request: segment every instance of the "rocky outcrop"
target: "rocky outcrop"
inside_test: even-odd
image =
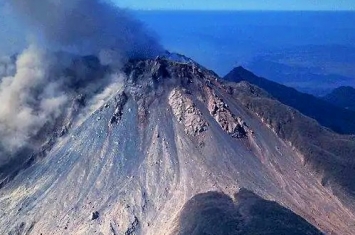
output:
[[[230,110],[227,104],[220,98],[209,88],[206,87],[206,91],[208,99],[208,109],[210,113],[216,121],[221,127],[222,129],[234,138],[243,138],[247,137],[249,129],[245,122],[240,117],[236,117]]]
[[[128,99],[126,94],[123,92],[122,94],[118,95],[115,99],[115,100],[116,105],[114,113],[111,119],[110,120],[110,125],[114,124],[118,124],[119,120],[120,121],[123,114],[123,110],[125,103],[126,105],[127,99]]]
[[[139,221],[137,217],[135,216],[133,221],[130,226],[125,233],[125,235],[134,235],[136,231],[137,230],[139,225]]]
[[[186,93],[179,89],[173,89],[169,96],[169,104],[171,108],[174,115],[179,123],[183,124],[185,128],[185,132],[190,135],[195,136],[207,130],[208,124],[202,116],[202,114],[193,102]]]
[[[100,212],[96,211],[92,213],[91,220],[95,220],[99,218],[99,213]]]

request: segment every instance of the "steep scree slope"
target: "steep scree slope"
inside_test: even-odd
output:
[[[192,62],[184,63],[158,58],[154,60],[141,60],[131,61],[123,68],[127,76],[124,87],[83,121],[73,123],[63,135],[58,138],[43,158],[38,158],[30,165],[4,184],[0,190],[0,234],[174,234],[178,234],[196,225],[197,221],[186,224],[185,215],[187,209],[195,207],[191,200],[207,192],[222,194],[234,198],[234,194],[244,188],[268,200],[276,201],[279,205],[265,207],[262,199],[254,199],[238,207],[238,201],[233,207],[243,220],[241,229],[246,229],[257,221],[266,219],[259,213],[267,207],[276,220],[286,214],[295,219],[290,224],[298,226],[306,234],[320,234],[310,223],[327,234],[355,234],[354,212],[348,204],[340,200],[334,193],[330,184],[322,184],[323,174],[328,169],[322,165],[304,164],[306,157],[287,137],[280,134],[270,121],[272,117],[265,119],[260,110],[251,106],[247,101],[248,96],[261,102],[274,102],[280,109],[297,115],[310,122],[310,126],[323,130],[318,124],[274,100],[263,91],[255,92],[256,88],[246,84],[224,83],[213,73]],[[277,234],[280,226],[268,226],[264,234]],[[335,163],[344,161],[340,155],[328,155]],[[353,140],[334,134],[335,140],[345,140],[353,144]],[[327,154],[337,150],[327,148]],[[280,206],[291,209],[296,215]],[[353,151],[353,145],[349,146],[349,151]],[[334,179],[334,185],[338,185],[338,181]],[[279,221],[281,227],[286,223]],[[240,234],[232,231],[228,234]]]

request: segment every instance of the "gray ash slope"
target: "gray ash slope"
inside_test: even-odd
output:
[[[296,234],[317,234],[321,231],[328,234],[355,234],[355,228],[351,189],[339,175],[329,170],[328,159],[337,166],[353,162],[348,155],[343,156],[337,146],[325,148],[322,141],[311,143],[311,147],[329,154],[323,159],[300,148],[296,139],[289,138],[284,132],[293,131],[299,127],[288,123],[304,123],[343,144],[339,148],[347,148],[348,152],[354,151],[354,141],[351,137],[338,135],[320,126],[313,120],[278,102],[264,91],[247,83],[228,83],[219,79],[217,75],[191,61],[172,61],[162,58],[152,60],[137,60],[128,62],[123,69],[127,76],[123,87],[90,114],[71,124],[68,128],[45,153],[5,182],[0,190],[0,234],[219,234],[254,234],[278,234],[282,231],[292,231]],[[262,108],[266,103],[284,114],[287,120],[276,120],[272,112]],[[226,217],[217,218],[216,227],[210,227],[214,217],[200,217],[214,211],[221,213]],[[275,220],[268,220],[266,215],[275,216]],[[300,132],[301,139],[308,133]],[[282,129],[283,124],[289,129]],[[266,227],[258,227],[262,223]]]

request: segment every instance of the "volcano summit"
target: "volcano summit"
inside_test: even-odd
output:
[[[10,165],[1,173],[0,206],[0,234],[199,234],[355,234],[354,184],[352,180],[354,161],[355,141],[353,136],[339,135],[319,125],[316,121],[281,103],[263,90],[244,81],[237,83],[224,81],[211,71],[183,56],[167,54],[153,59],[131,60],[123,66],[124,79],[121,86],[112,86],[110,92],[102,92],[100,99],[87,100],[84,95],[74,98],[70,114],[56,122],[53,132],[41,131],[41,139],[46,139],[41,147],[21,159],[22,164]]]

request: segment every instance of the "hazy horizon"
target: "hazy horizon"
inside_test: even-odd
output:
[[[112,1],[121,7],[125,7],[137,10],[138,9],[148,9],[153,10],[155,9],[168,10],[172,9],[177,10],[277,10],[297,10],[304,11],[302,10],[322,11],[355,10],[355,5],[352,1],[346,0],[325,0],[321,1],[297,0],[291,0],[287,1],[281,0],[266,0],[262,1],[256,0],[243,1],[227,0],[223,1],[213,0],[206,1],[202,0],[188,1],[190,0],[169,0],[171,1],[158,0],[153,2],[149,2],[141,0],[137,0],[133,2],[129,0],[119,0]]]
[[[306,92],[322,95],[334,88],[341,85],[348,85],[355,86],[355,71],[350,64],[354,62],[355,40],[355,26],[347,25],[347,22],[355,21],[355,12],[301,11],[294,12],[286,11],[194,11],[180,10],[176,11],[142,10],[134,12],[141,21],[158,35],[162,43],[168,50],[186,55],[223,76],[237,66],[243,66],[259,75],[296,88]],[[291,56],[294,60],[287,59]],[[322,86],[316,85],[321,82]]]
[[[307,10],[307,9],[303,10],[301,9],[297,10],[289,9],[264,9],[266,10],[260,9],[176,9],[162,8],[148,9],[140,8],[142,9],[137,8],[133,9],[134,8],[129,8],[127,7],[126,9],[133,12],[138,11],[144,11],[151,12],[158,11],[175,12],[187,12],[191,11],[206,12],[315,12],[313,13],[320,12],[318,13],[326,12],[335,13],[339,12],[340,13],[344,12],[355,13],[355,9],[351,9],[347,10],[346,9],[342,10],[321,10],[311,9]]]
[[[223,76],[236,66],[244,66],[257,74],[300,89],[317,94],[324,94],[339,85],[348,85],[355,86],[355,69],[352,69],[355,47],[355,26],[346,23],[355,21],[355,11],[301,11],[279,10],[190,10],[186,9],[164,10],[158,9],[150,10],[144,9],[142,10],[130,10],[140,21],[156,34],[164,48],[170,51],[186,55],[204,66],[213,70],[221,76]],[[0,19],[4,24],[0,26],[0,38],[2,42],[0,46],[0,55],[9,55],[19,53],[27,43],[27,30],[5,15],[0,15]],[[306,80],[311,78],[318,81],[322,80],[324,87],[314,86]],[[308,50],[304,54],[296,53],[294,49],[301,46],[303,50]],[[295,57],[297,61],[290,61],[287,56]],[[323,65],[328,68],[326,72],[322,69]],[[303,68],[295,67],[295,62]],[[323,55],[326,60],[316,55]],[[309,90],[310,86],[318,89]],[[319,46],[316,50],[311,46]],[[335,66],[328,66],[333,62]],[[295,84],[291,80],[298,80]],[[312,65],[309,69],[306,65]]]

